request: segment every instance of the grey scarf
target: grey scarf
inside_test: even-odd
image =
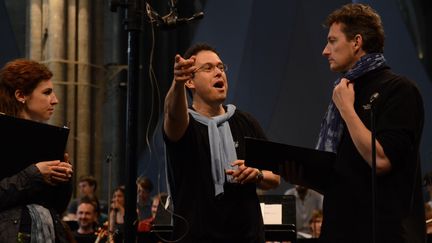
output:
[[[236,106],[228,104],[227,107],[227,112],[224,114],[210,118],[206,117],[191,109],[187,109],[195,120],[208,127],[208,132],[211,156],[211,165],[212,173],[215,189],[215,197],[224,192],[224,185],[226,178],[225,170],[231,168],[231,163],[237,160],[237,156],[232,135],[228,121],[232,116],[236,110]]]
[[[39,205],[35,204],[31,204],[27,206],[32,221],[31,228],[31,243],[38,243],[42,242],[47,243],[55,243],[55,232],[52,217],[49,210]]]

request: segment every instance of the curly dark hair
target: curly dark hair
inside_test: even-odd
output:
[[[384,43],[385,37],[383,25],[379,14],[372,8],[368,5],[364,4],[357,4],[353,3],[351,4],[347,4],[332,12],[327,18],[323,26],[329,28],[334,23],[342,23],[342,32],[344,33],[348,40],[352,40],[358,33],[363,37],[363,44],[362,49],[367,53],[384,53]]]
[[[0,111],[8,115],[14,116],[18,116],[19,112],[21,112],[24,106],[15,98],[15,93],[18,89],[25,95],[30,95],[40,82],[51,79],[53,75],[51,71],[46,66],[35,61],[24,59],[17,59],[7,63],[0,71]]]

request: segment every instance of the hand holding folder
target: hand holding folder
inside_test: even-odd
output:
[[[245,137],[246,149],[246,165],[260,169],[269,170],[279,175],[292,184],[302,185],[315,190],[319,192],[323,192],[327,180],[333,173],[333,165],[337,154],[334,153],[296,146],[273,142],[265,140]]]
[[[0,179],[11,176],[31,165],[43,161],[49,161],[56,160],[65,161],[64,154],[69,132],[69,128],[54,126],[47,124],[0,114],[0,160],[1,166],[0,175]]]

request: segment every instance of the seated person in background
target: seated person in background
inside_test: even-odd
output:
[[[146,177],[142,176],[139,176],[136,182],[137,186],[137,200],[138,220],[142,220],[146,219],[152,216],[151,211],[152,204],[151,200],[150,195],[153,189],[153,185],[150,179]]]
[[[125,205],[125,186],[118,186],[114,191],[113,196],[111,200],[111,203],[109,215],[109,220],[103,224],[101,228],[100,227],[97,234],[97,238],[96,242],[107,242],[112,243],[119,242],[123,242],[124,225]]]
[[[76,215],[78,204],[80,200],[80,198],[85,197],[96,198],[95,191],[96,193],[97,183],[96,179],[93,176],[89,175],[85,175],[87,176],[82,176],[79,178],[78,185],[78,190],[79,196],[71,201],[68,206],[66,214],[63,218],[63,220],[68,221],[73,220],[77,220]],[[100,210],[99,206],[99,202],[98,205],[98,211]]]
[[[321,230],[321,226],[323,219],[323,217],[322,210],[314,210],[310,221],[310,226],[311,230],[312,238],[319,238]]]
[[[296,220],[297,238],[310,238],[311,232],[310,224],[309,223],[312,217],[313,210],[322,210],[323,196],[317,192],[302,186],[296,185],[295,188],[290,189],[285,192],[285,195],[294,195],[296,199]]]
[[[95,227],[97,223],[98,214],[97,209],[97,203],[89,197],[84,197],[80,199],[80,200],[76,214],[78,225],[78,229],[74,232],[74,236],[77,243],[94,243],[96,239],[95,231]]]
[[[124,226],[125,204],[125,187],[123,186],[118,186],[114,191],[113,196],[111,202],[111,206],[109,216],[109,229],[111,233],[112,231],[113,237],[115,242],[120,242],[120,239],[122,239],[124,230]]]
[[[167,195],[168,194],[163,192],[159,194],[154,196],[152,199],[151,212],[151,216],[143,220],[140,220],[138,226],[138,232],[150,232],[152,226],[155,220],[157,212],[161,199],[162,198],[166,198]]]

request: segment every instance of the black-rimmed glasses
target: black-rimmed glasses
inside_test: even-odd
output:
[[[216,65],[209,63],[205,63],[207,64],[204,64],[200,67],[195,70],[194,73],[202,71],[202,72],[206,72],[208,73],[212,72],[217,68],[222,72],[226,72],[228,69],[227,65],[223,63],[219,63]]]

